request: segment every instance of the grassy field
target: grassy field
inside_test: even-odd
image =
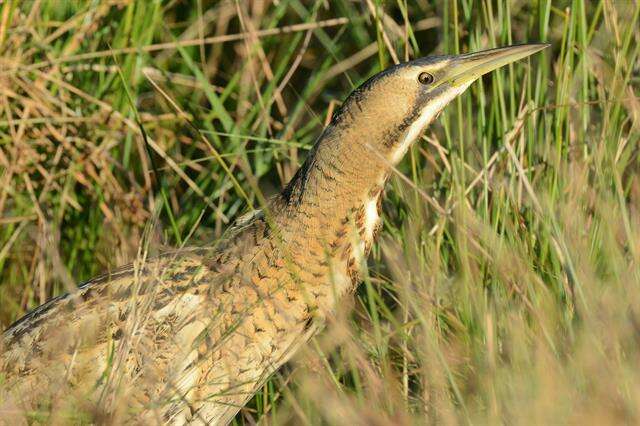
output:
[[[0,3],[0,325],[3,329],[30,309],[96,274],[132,260],[144,238],[151,238],[153,248],[213,242],[235,217],[281,189],[299,166],[332,112],[355,86],[391,63],[429,54],[458,53],[530,41],[548,41],[553,47],[484,78],[451,105],[408,154],[386,190],[383,231],[368,263],[369,273],[353,301],[347,301],[323,333],[271,380],[238,416],[237,424],[424,424],[559,424],[640,423],[640,97],[640,1],[410,1],[406,0],[140,1],[6,0]],[[91,422],[90,418],[73,412],[56,414],[57,421]],[[34,422],[51,422],[50,412],[31,413]]]

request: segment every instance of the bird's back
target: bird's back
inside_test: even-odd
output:
[[[0,370],[5,380],[0,386],[0,402],[4,401],[5,409],[27,412],[46,405],[57,410],[82,408],[116,420],[138,419],[143,422],[180,423],[195,421],[222,423],[229,421],[269,374],[288,359],[294,348],[312,333],[309,311],[298,291],[279,248],[262,216],[256,215],[237,226],[217,249],[185,249],[133,264],[84,283],[76,292],[55,298],[25,316],[4,333],[0,353]]]

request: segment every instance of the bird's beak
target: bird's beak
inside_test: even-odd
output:
[[[453,87],[457,87],[478,79],[479,77],[500,67],[526,57],[551,45],[543,42],[542,43],[526,44],[493,49],[483,51],[474,53],[460,55],[454,58],[447,69],[447,74],[441,81],[448,83]]]

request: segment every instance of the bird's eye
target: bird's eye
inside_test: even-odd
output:
[[[421,84],[426,85],[433,83],[434,79],[433,75],[427,72],[423,72],[418,75],[418,80]]]

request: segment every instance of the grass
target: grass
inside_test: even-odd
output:
[[[158,218],[153,247],[215,240],[236,216],[282,188],[298,167],[333,110],[357,84],[395,61],[435,53],[457,53],[529,41],[550,41],[552,48],[482,79],[448,107],[439,120],[411,150],[386,190],[384,229],[368,263],[368,273],[353,302],[346,301],[326,330],[265,386],[235,420],[239,424],[265,423],[330,424],[637,423],[640,419],[640,186],[639,176],[640,89],[640,3],[600,1],[348,1],[125,1],[7,1],[0,3],[0,324],[3,328],[29,310],[91,276],[134,259],[148,221]]]

